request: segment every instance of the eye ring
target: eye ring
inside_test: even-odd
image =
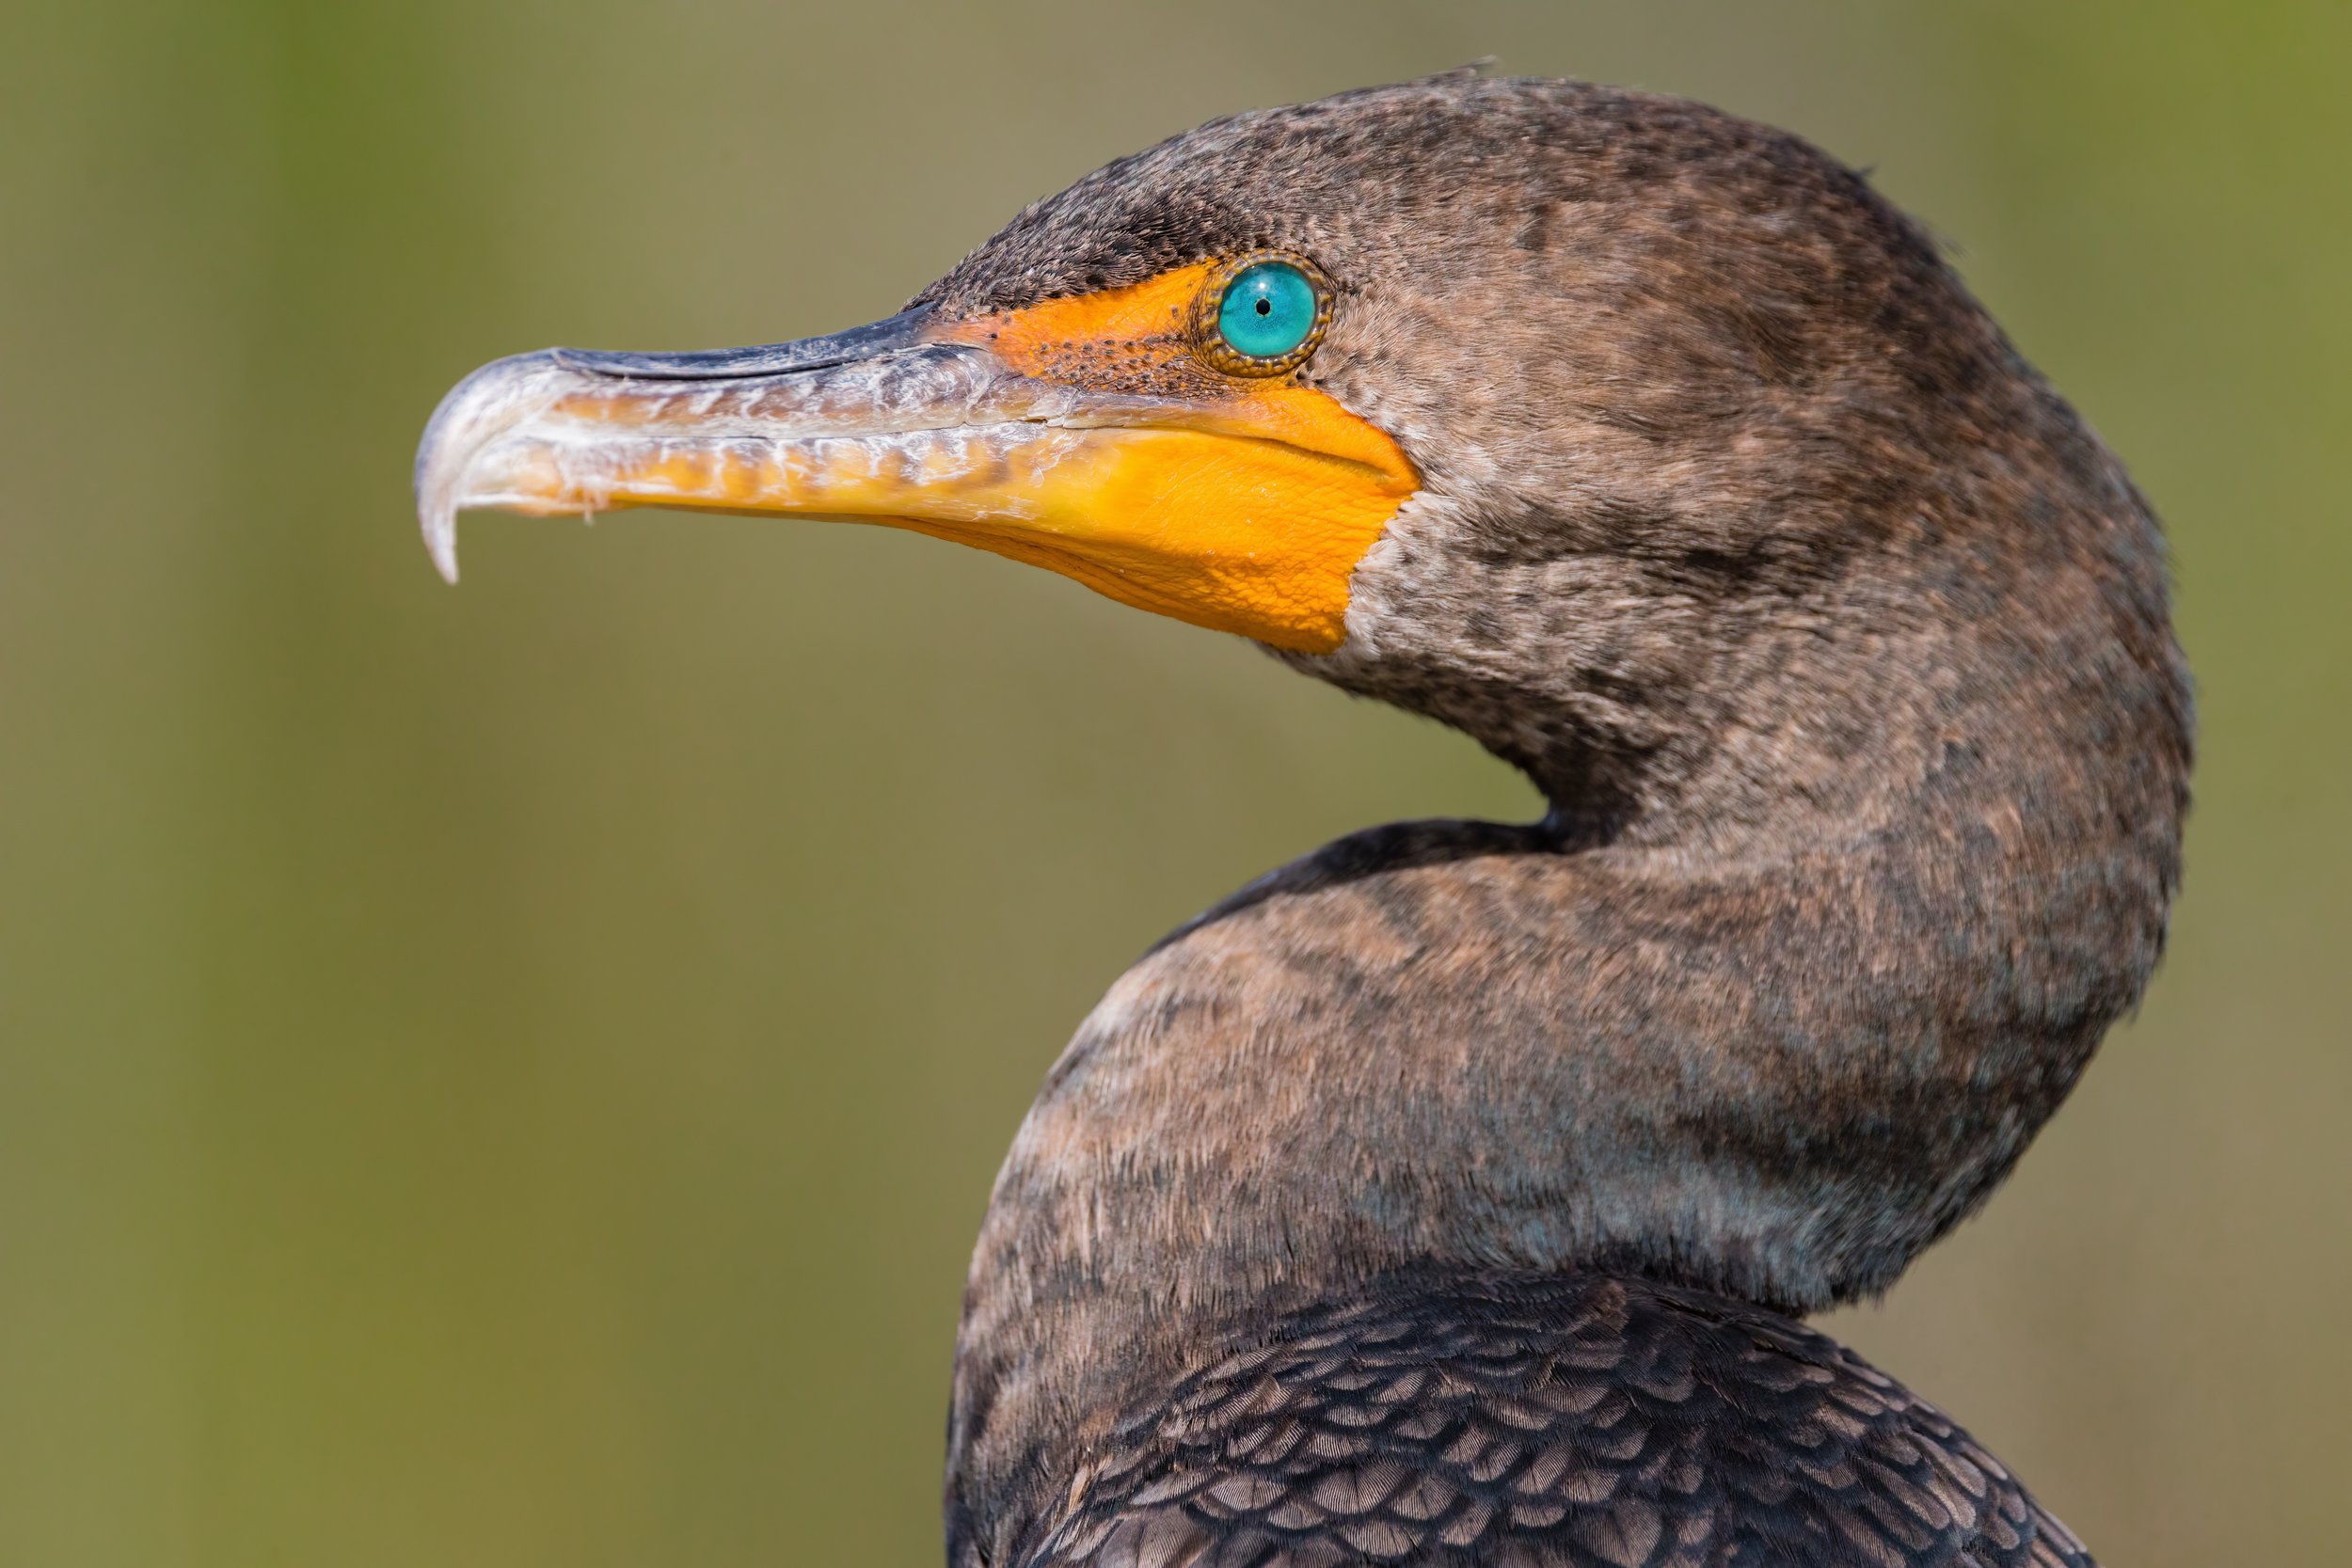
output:
[[[1196,355],[1212,369],[1232,376],[1264,378],[1284,374],[1304,363],[1316,350],[1330,322],[1336,292],[1327,275],[1310,260],[1292,252],[1260,249],[1233,259],[1214,269],[1196,299],[1190,334]],[[1251,301],[1262,315],[1292,302],[1299,280],[1312,291],[1312,318],[1295,341],[1275,353],[1253,353],[1232,340],[1222,318],[1236,286],[1264,285],[1252,292]]]

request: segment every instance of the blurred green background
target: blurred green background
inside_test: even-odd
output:
[[[462,591],[439,586],[414,534],[406,466],[440,391],[485,357],[551,342],[669,348],[780,339],[883,315],[1030,198],[1200,119],[1474,59],[1690,93],[1811,135],[1957,242],[1971,283],[2127,459],[2169,521],[2204,724],[2188,883],[2167,971],[2002,1196],[1879,1306],[1830,1324],[1972,1426],[2114,1563],[2340,1561],[2352,1364],[2345,936],[2352,924],[2352,626],[2347,506],[2352,9],[2337,5],[1190,4],[273,0],[9,2],[0,83],[0,1564],[24,1565],[931,1563],[947,1358],[964,1258],[994,1166],[1039,1077],[1100,989],[1157,934],[1252,875],[1345,830],[1411,814],[1531,814],[1532,793],[1457,736],[1298,681],[1240,643],[1119,609],[1051,576],[894,532],[631,513],[596,526],[474,519]]]

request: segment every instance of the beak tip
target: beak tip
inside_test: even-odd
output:
[[[457,542],[457,515],[460,494],[450,474],[432,471],[421,462],[418,490],[418,515],[423,544],[439,576],[453,587],[458,580]]]
[[[427,516],[423,519],[423,532],[426,548],[438,574],[450,586],[455,586],[459,579],[456,542],[455,519],[453,513]]]
[[[424,543],[437,571],[448,583],[457,583],[456,514],[468,500],[467,487],[469,475],[482,452],[501,436],[533,417],[552,400],[555,383],[564,377],[551,350],[495,360],[467,376],[443,398],[427,423],[414,465],[413,477]]]

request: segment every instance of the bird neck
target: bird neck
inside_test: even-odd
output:
[[[1541,682],[1521,682],[1515,719],[1480,737],[1531,768],[1556,804],[1544,824],[1412,823],[1355,834],[1271,875],[1166,940],[1117,982],[1054,1068],[999,1176],[973,1264],[959,1344],[947,1509],[960,1568],[1004,1559],[1123,1408],[1177,1378],[1235,1321],[1336,1295],[1395,1268],[1609,1270],[1692,1285],[1796,1313],[1875,1291],[1989,1194],[2074,1082],[2106,1027],[2136,1000],[2159,952],[2176,865],[2187,753],[2185,692],[2162,606],[2067,594],[2058,573],[2022,621],[1924,616],[1846,646],[1805,625],[1757,631],[1720,713],[1638,752],[1592,754],[1589,705],[1545,710]]]

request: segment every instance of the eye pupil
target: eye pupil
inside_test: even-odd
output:
[[[1321,305],[1316,283],[1298,266],[1278,260],[1265,260],[1242,267],[1227,284],[1217,305],[1216,328],[1224,347],[1250,361],[1279,361],[1300,350],[1316,329]]]

